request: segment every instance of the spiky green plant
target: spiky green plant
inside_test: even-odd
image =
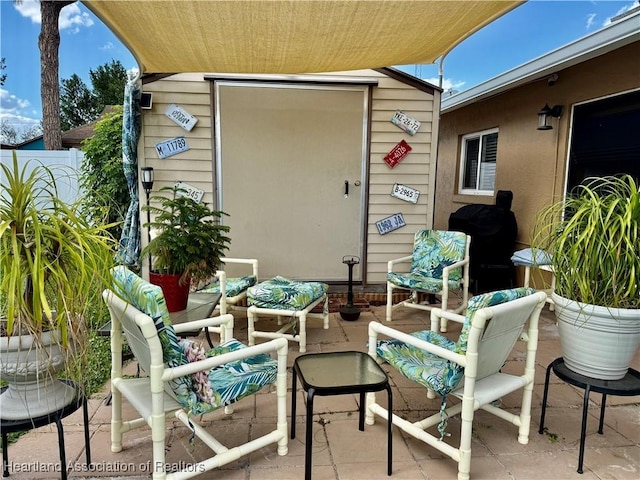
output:
[[[612,308],[640,308],[640,194],[636,181],[629,175],[589,178],[563,201],[558,202],[540,211],[537,216],[532,239],[532,247],[544,250],[552,255],[552,264],[555,276],[555,291],[558,295],[578,302]]]
[[[107,231],[111,225],[92,224],[79,213],[83,199],[82,194],[74,203],[66,203],[59,198],[57,179],[59,175],[33,159],[20,168],[15,150],[12,165],[2,164],[2,184],[0,190],[0,288],[3,295],[1,316],[3,320],[3,335],[33,334],[36,338],[45,330],[58,329],[63,346],[68,347],[70,337],[76,342],[86,336],[86,311],[100,301],[100,293],[109,283],[109,269],[114,263],[115,241]]]

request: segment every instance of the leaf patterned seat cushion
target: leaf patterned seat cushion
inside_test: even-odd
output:
[[[432,390],[442,397],[441,412],[446,408],[446,396],[457,387],[464,375],[464,368],[458,364],[447,360],[416,347],[395,339],[379,340],[376,350],[378,356],[395,368],[405,377]],[[436,332],[425,330],[413,333],[411,335],[428,342],[459,354],[466,354],[469,332],[474,315],[479,309],[500,304],[533,294],[535,290],[531,288],[520,287],[513,289],[497,291],[472,297],[469,301],[464,321],[459,338],[454,342]],[[443,435],[446,427],[446,418],[444,418],[438,427],[439,432]]]
[[[235,402],[269,384],[275,382],[277,373],[277,362],[265,354],[261,354],[226,364],[210,370],[176,378],[170,381],[168,392],[191,414],[204,414]],[[161,287],[151,284],[123,266],[112,268],[113,286],[114,292],[126,301],[153,319],[162,346],[164,363],[168,367],[180,366],[191,362],[245,348],[246,346],[234,339],[206,351],[199,345],[190,340],[179,340],[172,326]]]
[[[263,308],[298,311],[303,310],[314,301],[326,294],[328,290],[328,285],[320,282],[302,282],[290,280],[280,276],[277,276],[272,279],[262,282],[254,286],[249,288],[247,294],[248,304]]]
[[[193,378],[195,395],[187,397],[189,412],[195,415],[201,415],[231,404],[245,397],[258,391],[264,387],[275,382],[277,377],[277,361],[266,354],[259,354],[254,356],[227,363],[221,366],[205,371],[194,374]],[[199,344],[189,340],[182,340],[181,344],[190,362],[231,352],[246,348],[246,346],[234,338],[207,351]]]
[[[466,252],[466,234],[461,232],[432,230],[421,230],[415,233],[411,268],[409,273],[388,272],[386,280],[395,285],[414,290],[421,290],[431,293],[436,293],[443,289],[443,269],[463,259]],[[462,268],[456,268],[449,272],[448,287],[452,289],[458,288],[462,280]]]
[[[257,280],[256,276],[245,276],[241,277],[227,278],[225,286],[227,297],[234,297],[256,284]],[[214,281],[199,291],[205,293],[214,293],[218,294],[221,293],[220,284],[218,281]]]

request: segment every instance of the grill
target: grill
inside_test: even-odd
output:
[[[470,291],[476,294],[513,287],[515,283],[515,268],[510,259],[515,249],[517,233],[517,224],[515,216],[511,209],[513,195],[512,191],[498,191],[495,205],[471,204],[462,207],[449,216],[449,229],[463,232],[471,236],[470,257]]]

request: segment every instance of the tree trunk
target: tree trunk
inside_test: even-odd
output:
[[[38,41],[40,51],[41,71],[41,95],[43,119],[43,136],[46,150],[62,150],[62,143],[60,123],[59,62],[59,50],[60,38],[58,26],[60,11],[66,6],[74,2],[76,0],[40,0],[41,18],[41,30]]]

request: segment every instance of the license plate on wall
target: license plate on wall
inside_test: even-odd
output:
[[[420,122],[405,114],[404,112],[397,110],[392,117],[391,122],[412,136],[416,134],[421,125]]]
[[[418,200],[420,193],[419,191],[411,187],[395,183],[392,189],[391,196],[411,203],[416,204]]]
[[[397,213],[376,222],[376,226],[380,235],[383,235],[389,232],[393,231],[406,225],[405,221],[403,217],[402,213]]]
[[[177,137],[162,142],[156,143],[155,146],[159,158],[164,158],[175,155],[182,152],[189,150],[189,147],[185,138],[183,137]]]

